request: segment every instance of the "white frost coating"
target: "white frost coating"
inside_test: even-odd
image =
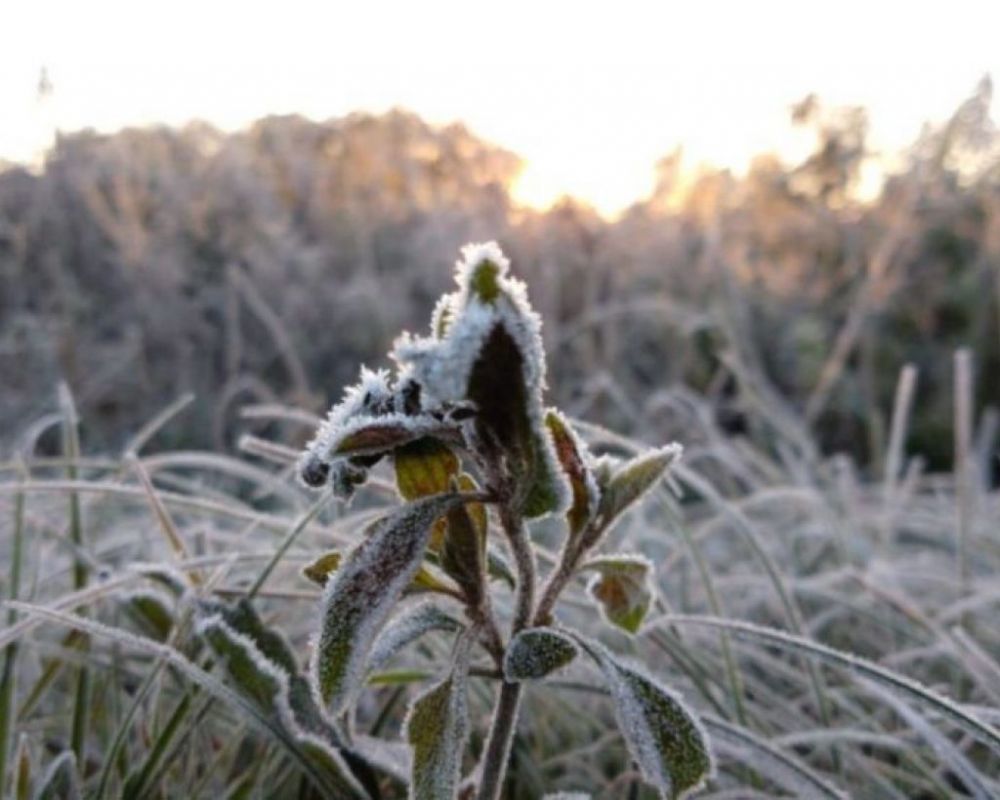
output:
[[[298,744],[312,750],[310,754],[315,762],[317,755],[330,760],[328,770],[335,780],[343,782],[357,798],[368,798],[368,794],[356,780],[336,748],[315,733],[305,730],[298,720],[290,702],[290,676],[284,668],[265,656],[251,637],[236,630],[224,619],[221,613],[214,613],[196,618],[194,627],[197,634],[204,637],[213,628],[240,648],[257,669],[274,683],[273,703],[279,723]]]
[[[559,502],[551,513],[562,513],[572,501],[570,488],[560,469],[550,434],[544,422],[545,410],[541,400],[546,389],[546,367],[540,316],[531,308],[524,283],[508,275],[509,262],[495,242],[467,245],[462,250],[463,258],[456,265],[457,292],[439,300],[432,321],[432,335],[424,337],[403,333],[394,343],[391,355],[401,368],[408,369],[421,385],[424,395],[424,406],[460,402],[466,399],[471,373],[489,336],[499,324],[513,340],[522,358],[522,378],[528,393],[528,416],[533,431],[541,445],[547,469],[554,481]],[[495,278],[498,295],[487,302],[470,290],[477,270],[486,260],[498,268]],[[440,338],[436,336],[443,313],[448,315],[448,328]]]
[[[637,575],[644,571],[646,575],[652,574],[654,567],[652,561],[644,555],[633,553],[614,553],[599,555],[587,560],[581,568],[606,572],[619,572]]]
[[[329,460],[329,454],[339,432],[348,421],[358,415],[366,412],[370,414],[387,402],[392,395],[389,383],[389,372],[383,369],[374,371],[362,366],[358,383],[345,389],[343,399],[331,408],[325,420],[318,428],[312,440],[307,444],[301,460],[300,469],[310,459],[315,459],[325,463]]]
[[[578,653],[578,648],[571,638],[553,628],[545,627],[523,629],[513,637],[504,654],[503,669],[505,679],[512,682],[540,679],[565,666],[573,660]]]
[[[287,699],[289,691],[289,675],[285,669],[263,655],[255,642],[250,636],[238,631],[225,620],[220,612],[197,617],[194,624],[195,631],[198,636],[208,639],[207,634],[214,629],[233,643],[239,646],[258,671],[275,683],[274,694],[275,707],[279,709],[279,718],[284,716],[280,697],[284,699],[284,704],[288,707],[289,721],[294,721]]]
[[[543,796],[542,800],[591,800],[592,795],[581,792],[558,792],[556,793],[550,793]]]
[[[345,710],[363,683],[364,669],[375,638],[421,565],[434,520],[460,501],[455,495],[437,495],[410,503],[376,524],[375,531],[348,553],[340,567],[328,581],[321,600],[322,617],[320,629],[313,642],[310,664],[311,681],[319,690],[322,707],[327,707],[334,717]]]
[[[366,428],[374,426],[385,427],[397,427],[407,432],[401,437],[400,444],[436,432],[441,432],[444,427],[442,423],[429,414],[409,415],[397,411],[381,415],[359,414],[349,419],[337,428],[330,431],[324,441],[323,450],[327,455],[336,457],[336,452],[349,437]]]
[[[659,790],[664,798],[683,798],[704,787],[705,782],[715,776],[715,765],[709,745],[710,740],[699,718],[692,713],[678,694],[658,682],[643,667],[614,655],[600,643],[594,640],[576,636],[581,645],[594,657],[605,676],[614,702],[617,720],[631,755],[638,765],[644,779]],[[640,691],[644,682],[651,691],[667,698],[684,717],[682,724],[690,730],[684,731],[697,739],[707,761],[707,767],[698,781],[680,791],[674,788],[675,782],[658,744],[653,722],[663,722],[660,709],[644,703]],[[679,739],[679,733],[675,731],[672,738]]]
[[[438,299],[432,312],[430,328],[431,332],[431,336],[437,338],[444,334],[447,327],[456,314],[456,310],[460,297],[458,292],[443,295]]]
[[[378,670],[395,654],[404,647],[431,630],[443,630],[456,632],[462,630],[464,626],[429,601],[415,605],[406,610],[383,630],[373,646],[368,665],[368,670]]]
[[[136,562],[129,566],[130,571],[163,585],[181,598],[185,597],[190,591],[190,583],[187,575],[172,565],[164,563]]]

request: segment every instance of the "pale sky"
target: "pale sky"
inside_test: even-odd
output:
[[[516,152],[528,162],[515,196],[541,207],[567,192],[611,214],[650,192],[655,161],[681,144],[689,166],[704,162],[741,170],[755,153],[773,149],[789,158],[804,153],[810,141],[788,125],[788,106],[813,91],[829,104],[860,104],[869,107],[874,145],[890,152],[911,143],[925,120],[943,120],[987,72],[1000,81],[1000,1],[847,0],[816,2],[628,2],[509,0],[494,2],[260,2],[224,0],[149,2],[109,0],[0,0],[0,158],[30,160],[43,150],[56,128],[67,131],[87,126],[109,131],[129,125],[202,119],[231,130],[269,113],[300,113],[316,119],[401,105],[438,124],[461,119],[476,133]],[[42,66],[48,70],[55,93],[45,104],[37,102],[36,89]]]

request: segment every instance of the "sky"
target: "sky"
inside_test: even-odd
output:
[[[502,2],[339,2],[187,0],[154,3],[112,0],[0,0],[0,160],[37,160],[56,131],[206,120],[224,129],[237,129],[268,113],[298,113],[320,120],[357,110],[382,111],[399,105],[437,124],[462,120],[476,133],[521,155],[526,163],[514,197],[541,208],[565,194],[575,195],[610,216],[651,191],[656,160],[682,145],[688,169],[703,163],[742,171],[755,154],[771,150],[790,160],[805,154],[812,140],[789,125],[789,106],[813,91],[828,105],[864,105],[869,109],[873,145],[889,154],[916,138],[923,122],[944,120],[987,73],[1000,81],[1000,1],[904,2],[880,0],[718,2],[509,0]],[[53,86],[53,93],[41,103],[36,91],[43,66]]]

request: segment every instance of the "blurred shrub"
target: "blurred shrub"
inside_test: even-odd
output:
[[[266,118],[246,131],[228,136],[203,125],[61,136],[38,174],[14,167],[0,173],[0,364],[6,388],[0,397],[0,431],[17,431],[60,376],[72,383],[96,447],[111,447],[184,390],[195,391],[203,402],[174,433],[176,440],[229,443],[233,408],[247,401],[286,401],[318,410],[348,382],[358,361],[375,366],[396,329],[421,329],[420,312],[442,291],[458,243],[496,237],[516,261],[545,320],[555,396],[566,409],[632,429],[641,413],[633,398],[656,398],[658,390],[685,384],[713,399],[718,417],[730,430],[747,430],[746,404],[774,397],[784,416],[814,429],[823,448],[847,450],[878,466],[898,371],[907,361],[918,365],[920,398],[911,441],[938,466],[950,462],[952,350],[961,345],[976,350],[980,406],[1000,395],[1000,140],[988,116],[991,87],[986,80],[945,125],[925,130],[873,201],[860,203],[855,192],[869,157],[862,109],[826,110],[812,97],[795,107],[792,120],[816,132],[815,152],[798,166],[761,156],[745,178],[706,170],[685,186],[678,181],[678,155],[663,159],[657,190],[612,223],[571,199],[542,214],[513,206],[507,191],[520,166],[516,156],[478,139],[460,125],[433,128],[411,114],[355,115],[318,124],[298,117]],[[666,413],[663,426],[682,424]]]

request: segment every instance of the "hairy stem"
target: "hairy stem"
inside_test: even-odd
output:
[[[503,681],[501,687],[487,744],[483,757],[483,767],[477,800],[495,800],[499,798],[508,764],[511,746],[518,716],[522,684]]]
[[[482,760],[482,771],[477,800],[495,800],[499,798],[508,764],[511,746],[517,723],[521,693],[521,684],[503,681],[501,687],[488,739]],[[536,580],[535,560],[529,537],[520,513],[507,502],[499,507],[500,520],[514,558],[518,578],[514,615],[511,628],[511,637],[530,624],[534,607]]]

